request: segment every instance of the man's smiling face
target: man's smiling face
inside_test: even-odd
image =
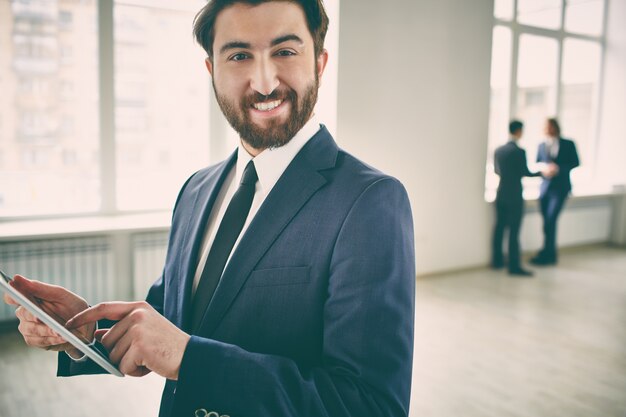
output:
[[[208,70],[211,74],[217,100],[225,116],[247,145],[258,151],[286,144],[310,118],[317,99],[319,80],[327,60],[326,50],[315,58],[313,39],[308,29],[304,12],[298,4],[284,1],[274,1],[254,6],[238,3],[221,11],[216,20],[214,32],[215,38],[213,45],[214,56],[206,61]]]

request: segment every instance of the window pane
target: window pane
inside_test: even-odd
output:
[[[517,89],[517,117],[523,120],[525,124],[525,142],[529,150],[534,150],[543,137],[543,128],[546,118],[556,115],[556,93],[558,50],[558,45],[555,39],[548,38],[531,35],[521,35],[519,46]],[[529,159],[533,159],[531,151]]]
[[[582,175],[593,173],[590,164],[593,159],[595,130],[597,114],[597,94],[601,55],[600,45],[598,43],[571,39],[566,39],[564,43],[561,100],[561,121],[563,134],[574,139],[581,157],[586,162],[577,173],[578,179]]]
[[[500,26],[496,26],[493,31],[493,35],[491,69],[491,88],[487,166],[485,187],[487,191],[495,191],[498,181],[493,169],[493,155],[495,148],[506,142],[508,138],[508,126],[510,110],[510,83],[512,38],[510,29]],[[491,200],[492,196],[486,195],[487,200]]]
[[[115,59],[117,203],[120,210],[171,208],[178,192],[186,178],[209,162],[209,117],[210,79],[204,63],[205,53],[193,40],[191,23],[196,12],[205,4],[202,0],[152,1],[134,1],[115,2]]]
[[[0,135],[0,216],[22,216],[97,211],[100,205],[99,162],[99,140],[96,15],[96,0],[70,1],[0,0]]]
[[[495,0],[494,9],[494,16],[499,19],[512,20],[513,18],[513,8],[514,4],[513,0]]]
[[[561,0],[518,0],[518,21],[523,24],[552,29],[557,29],[561,27]]]
[[[603,27],[604,0],[568,0],[566,5],[565,28],[568,31],[578,33],[598,36],[601,35]]]

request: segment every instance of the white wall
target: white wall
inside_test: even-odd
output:
[[[602,114],[599,144],[598,161],[596,161],[597,173],[600,179],[623,195],[614,197],[614,212],[612,213],[611,238],[612,243],[620,245],[626,245],[626,127],[624,123],[624,116],[626,112],[626,41],[626,0],[609,0],[606,33],[607,38],[604,71],[604,90],[602,103]]]
[[[398,178],[405,184],[411,199],[415,224],[417,272],[421,274],[485,265],[489,262],[493,208],[484,201],[484,181],[488,123],[490,62],[493,0],[477,0],[466,2],[451,0],[392,0],[384,2],[364,1],[340,1],[341,24],[339,40],[338,143],[345,149],[378,168]],[[624,29],[626,0],[611,0],[610,23],[612,39],[609,43],[612,55],[607,61],[606,105],[604,109],[610,124],[603,140],[611,142],[612,170],[625,175],[626,145],[623,126],[625,57]],[[564,246],[608,241],[611,227],[611,200],[607,198],[570,200],[560,222],[559,241]],[[522,229],[522,248],[535,251],[542,244],[541,219],[532,201]]]
[[[570,198],[567,202],[565,209],[559,219],[558,228],[558,244],[563,247],[607,242],[610,237],[614,202],[611,197]],[[538,204],[530,203],[527,208],[520,237],[521,247],[526,251],[534,252],[541,248],[543,242],[542,227],[542,218],[540,214]]]
[[[600,176],[609,184],[626,184],[626,127],[624,123],[624,117],[626,113],[626,42],[626,0],[609,0],[607,24],[607,38],[605,64],[605,81],[602,105],[603,116],[601,120],[600,141],[600,149],[599,156],[601,163],[597,164]]]
[[[341,11],[338,110],[338,143],[345,149],[380,169],[397,177],[405,184],[411,199],[415,224],[417,263],[418,274],[482,264],[488,259],[488,234],[491,227],[491,211],[483,199],[489,101],[489,80],[492,24],[492,0],[477,0],[466,2],[447,0],[392,0],[384,2],[370,1],[341,1]]]

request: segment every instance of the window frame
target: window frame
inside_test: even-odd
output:
[[[556,110],[555,117],[561,119],[563,81],[562,83],[564,44],[566,39],[573,39],[597,43],[600,49],[599,75],[597,81],[597,89],[592,100],[599,104],[594,115],[590,132],[590,141],[593,151],[591,155],[585,155],[585,164],[590,166],[591,177],[595,179],[600,131],[601,130],[602,102],[604,87],[604,77],[606,57],[606,33],[610,0],[604,0],[604,6],[602,20],[602,29],[599,36],[570,32],[565,29],[565,23],[568,0],[560,0],[561,6],[560,24],[558,29],[550,29],[524,24],[518,22],[518,0],[512,0],[513,11],[511,19],[495,17],[495,5],[494,9],[492,30],[498,27],[509,28],[511,35],[511,57],[509,91],[509,115],[508,120],[515,118],[518,112],[518,88],[517,83],[519,59],[520,39],[521,35],[532,35],[557,40],[557,72],[555,89]],[[495,200],[495,189],[488,188],[486,184],[485,191],[485,199],[490,202]],[[487,158],[487,167],[493,160],[493,155],[489,154]],[[487,176],[496,174],[488,171]],[[598,194],[603,194],[602,190],[598,190]],[[491,138],[489,138],[489,146],[491,146]],[[487,177],[485,183],[489,182]]]

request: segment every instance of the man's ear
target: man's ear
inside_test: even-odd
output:
[[[316,63],[316,68],[318,76],[321,83],[322,76],[328,61],[328,51],[324,48],[318,57],[317,56]]]
[[[213,65],[212,61],[210,57],[206,57],[208,58],[205,58],[205,64],[208,71],[211,76],[213,76]]]

